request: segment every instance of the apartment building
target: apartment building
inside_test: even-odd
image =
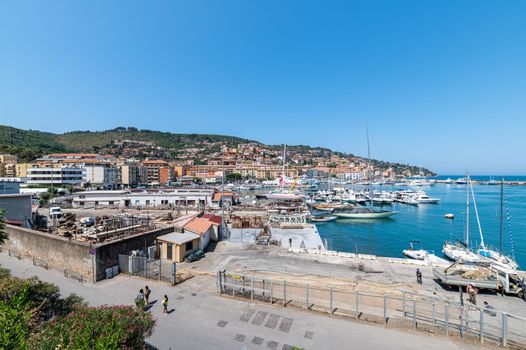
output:
[[[61,185],[80,186],[84,182],[85,176],[85,169],[81,168],[67,167],[35,167],[27,169],[27,178],[28,176],[27,184],[48,185]]]

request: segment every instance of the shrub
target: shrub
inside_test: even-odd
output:
[[[77,349],[81,350],[102,349],[143,349],[145,345],[144,338],[152,335],[155,324],[151,314],[130,306],[102,306],[97,308],[83,307],[58,320],[53,320],[45,324],[41,331],[30,338],[28,346],[32,349]]]

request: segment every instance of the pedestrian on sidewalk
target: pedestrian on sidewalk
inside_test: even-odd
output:
[[[149,299],[150,297],[151,291],[148,286],[145,286],[145,299],[146,305],[149,305],[150,303]]]
[[[164,295],[163,301],[162,302],[163,308],[163,312],[164,314],[168,314],[168,299],[167,295]]]
[[[421,285],[422,285],[422,275],[421,271],[417,268],[416,272],[416,276],[417,282],[418,283]]]
[[[137,295],[135,299],[135,303],[138,308],[144,308],[145,304],[145,298],[143,289],[140,289],[139,294]]]

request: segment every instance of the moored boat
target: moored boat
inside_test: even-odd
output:
[[[317,222],[321,223],[324,222],[328,222],[336,220],[337,218],[336,216],[328,215],[323,215],[321,216],[313,216],[309,217],[309,220],[313,222]]]
[[[363,219],[369,219],[386,218],[394,215],[398,212],[394,211],[388,211],[384,210],[380,211],[376,211],[370,208],[355,208],[353,209],[338,209],[333,212],[333,216],[334,215],[340,218]]]

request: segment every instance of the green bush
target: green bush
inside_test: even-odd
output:
[[[29,288],[26,288],[7,301],[0,300],[0,349],[19,349],[23,350],[27,348],[26,342],[31,330],[31,322],[32,314],[37,310],[31,309],[32,303],[28,300]]]
[[[103,349],[143,349],[145,345],[144,338],[151,336],[155,323],[150,313],[128,306],[102,306],[97,308],[87,307],[81,308],[63,318],[46,323],[40,332],[29,339],[29,347],[36,350],[43,349],[76,349],[80,350]]]
[[[145,349],[144,339],[152,334],[155,324],[151,314],[131,306],[104,306],[95,308],[87,307],[81,298],[73,294],[65,298],[61,298],[59,289],[56,285],[44,282],[35,277],[24,279],[11,276],[8,270],[0,268],[0,350],[10,349]]]

